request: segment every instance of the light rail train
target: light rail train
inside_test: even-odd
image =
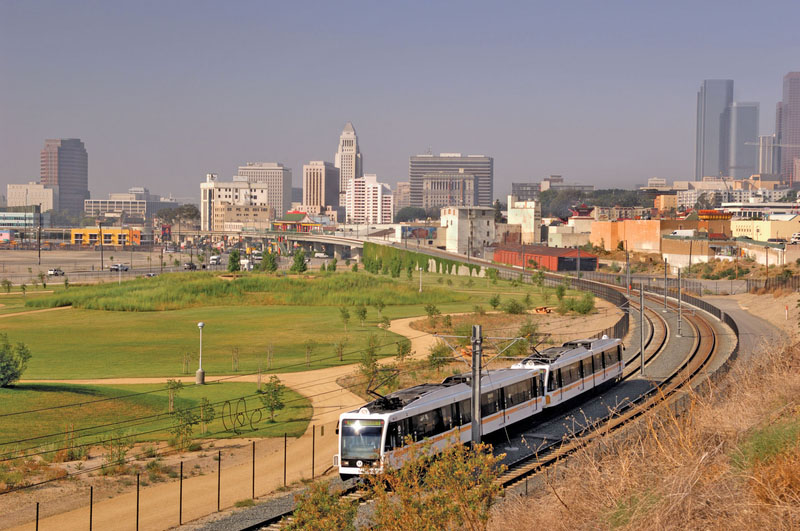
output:
[[[454,440],[466,444],[471,438],[471,373],[447,377],[441,384],[423,384],[397,391],[373,401],[358,409],[340,415],[338,431],[339,439],[338,453],[334,457],[334,463],[343,479],[359,475],[370,469],[379,470],[385,465],[396,466],[402,462],[407,437],[411,436],[414,444],[430,441],[434,450],[439,451]],[[487,435],[517,422],[534,420],[544,411],[565,403],[602,385],[617,381],[622,374],[623,366],[621,340],[605,337],[570,341],[535,353],[509,368],[483,372],[481,379],[481,418],[482,434]]]

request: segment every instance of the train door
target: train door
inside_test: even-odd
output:
[[[573,372],[577,374],[572,375],[577,380],[577,384],[576,389],[578,389],[579,393],[583,391],[585,386],[584,377],[584,360],[580,360],[577,364],[573,364]]]

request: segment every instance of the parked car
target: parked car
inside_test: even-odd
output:
[[[219,255],[212,255],[209,259],[209,265],[220,265],[221,263],[221,256]]]
[[[129,271],[129,266],[128,266],[124,264],[114,264],[108,269],[113,272],[125,271]]]
[[[159,274],[150,272],[145,275],[145,277],[150,278],[152,278],[158,276],[158,275]]]
[[[48,270],[47,275],[50,276],[61,276],[65,275],[64,271],[59,268],[52,268]]]
[[[184,263],[183,266],[184,270],[195,270],[197,269],[197,265],[192,262],[187,262],[189,263]]]

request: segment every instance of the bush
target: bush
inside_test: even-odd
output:
[[[7,387],[18,381],[27,367],[27,363],[30,359],[32,355],[27,346],[22,343],[18,343],[14,346],[9,342],[8,337],[5,333],[0,333],[0,387]]]
[[[503,304],[503,311],[509,314],[517,315],[526,314],[526,309],[525,305],[521,302],[515,299],[510,299]]]

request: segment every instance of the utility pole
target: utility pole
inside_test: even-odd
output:
[[[101,260],[101,266],[100,271],[102,272],[104,266],[103,249],[103,242],[102,225],[102,221],[98,221],[99,231],[100,252]]]
[[[668,264],[666,256],[664,259],[664,269],[665,267],[664,276],[664,310],[663,310],[666,314],[667,310],[667,287],[668,279],[667,275],[668,269]]]
[[[640,352],[641,376],[644,377],[645,362],[644,351],[645,340],[644,339],[645,334],[644,331],[644,295],[643,282],[640,282],[640,348]]]
[[[678,326],[677,337],[681,337],[682,313],[681,287],[681,270],[679,266],[678,271],[678,292],[677,296],[678,300],[678,319],[677,324]]]
[[[631,285],[630,268],[630,258],[628,248],[627,240],[625,240],[626,265],[626,286],[627,296],[629,300],[631,295],[630,290]]]
[[[472,414],[471,437],[473,445],[481,442],[481,383],[482,343],[482,329],[481,325],[473,325],[471,341],[472,345]]]
[[[38,229],[37,238],[38,260],[38,265],[41,265],[41,239],[42,221],[41,206],[41,202],[38,214]]]
[[[422,266],[419,266],[419,293],[422,293],[422,276],[423,270]]]

